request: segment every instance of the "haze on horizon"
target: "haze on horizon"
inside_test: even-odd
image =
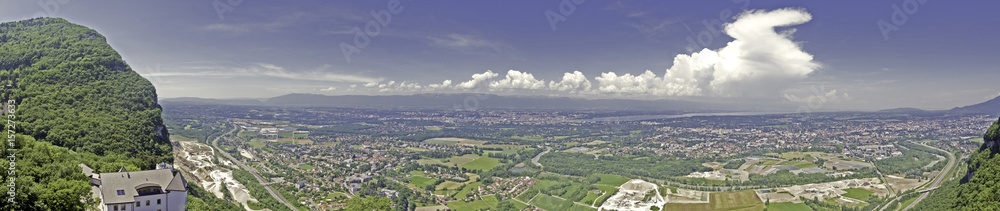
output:
[[[944,109],[978,103],[998,96],[1000,85],[990,80],[1000,77],[1000,71],[990,62],[1000,44],[992,19],[989,3],[896,1],[813,2],[736,0],[712,2],[566,1],[464,2],[386,1],[348,2],[304,1],[288,2],[220,1],[137,2],[133,1],[4,1],[0,21],[7,22],[42,16],[58,17],[99,30],[135,70],[154,83],[161,98],[188,97],[217,98],[264,98],[293,93],[336,95],[404,95],[424,93],[487,93],[505,95],[533,95],[611,99],[676,99],[734,103],[772,101],[794,104],[823,103],[821,110],[872,110],[902,107]]]

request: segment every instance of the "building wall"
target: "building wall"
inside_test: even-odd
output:
[[[138,196],[134,197],[136,202],[141,202],[141,206],[135,207],[134,211],[155,211],[159,210],[162,211],[166,211],[168,200],[168,194],[156,194],[152,195]],[[156,203],[157,199],[161,200],[161,203],[159,204]],[[147,206],[147,200],[149,203]],[[133,205],[134,207],[134,202]]]
[[[166,210],[165,208],[164,211],[184,211],[187,203],[187,191],[170,191],[167,195],[168,200],[167,201],[168,205]]]
[[[118,211],[131,211],[135,210],[134,207],[134,203],[127,203],[123,204],[114,204],[103,206],[102,205],[103,211],[113,211],[116,210],[112,207],[116,205],[118,206]]]
[[[101,206],[102,211],[114,211],[113,206],[118,204],[118,210],[121,211],[184,211],[187,201],[187,193],[182,191],[173,191],[168,193],[142,196],[135,197],[136,202],[141,202],[140,206],[136,207],[134,202],[131,203],[117,204]],[[157,199],[161,200],[160,204],[155,203]],[[149,205],[145,205],[147,200],[149,201]]]

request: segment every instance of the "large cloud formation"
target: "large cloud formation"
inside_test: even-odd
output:
[[[598,94],[632,96],[650,95],[655,96],[713,96],[736,97],[781,97],[781,92],[792,84],[803,79],[820,67],[809,53],[804,52],[799,44],[791,40],[794,28],[776,32],[775,27],[784,27],[802,24],[811,20],[812,15],[801,9],[786,8],[769,11],[755,10],[747,11],[737,16],[734,22],[726,24],[724,28],[725,33],[734,39],[725,46],[717,50],[705,49],[689,54],[676,55],[673,59],[673,65],[661,76],[648,70],[638,75],[605,72],[594,78],[597,83],[596,87],[579,71],[565,73],[560,81],[548,81],[536,79],[533,74],[514,70],[509,70],[502,79],[498,73],[491,71],[473,75],[471,80],[452,85],[452,80],[446,80],[441,83],[424,86],[413,83],[396,83],[392,81],[385,83],[370,83],[366,87],[377,87],[382,91],[433,91],[445,89],[464,90],[481,89],[485,88],[493,91],[506,90],[542,90],[581,94]]]

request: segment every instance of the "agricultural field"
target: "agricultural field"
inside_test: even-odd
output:
[[[466,202],[467,201],[460,200],[448,203],[447,207],[453,210],[458,211],[463,211],[467,210],[472,211],[483,210],[487,210],[495,207],[500,202],[495,195],[490,195],[488,196],[483,196],[481,200],[474,200]],[[515,207],[523,208],[528,206],[518,202],[514,201]]]
[[[487,141],[483,141],[475,140],[460,138],[432,138],[434,139],[429,139],[422,141],[425,143],[437,144],[448,145],[454,145],[458,144],[478,146],[487,143]]]
[[[500,165],[499,159],[490,157],[484,155],[470,162],[463,164],[459,165],[459,167],[470,169],[482,170],[484,171],[492,169],[495,167]]]
[[[619,186],[631,179],[624,177],[616,175],[604,174],[594,174],[601,178],[601,180],[595,184],[601,184],[613,186]]]
[[[502,153],[506,155],[511,155],[516,154],[521,150],[520,148],[508,147],[504,147],[504,150],[502,151],[493,150],[483,151],[487,154],[492,153]]]
[[[463,198],[468,194],[472,192],[482,184],[481,182],[474,182],[466,185],[463,189],[458,191],[455,195],[455,198]]]
[[[798,159],[805,160],[810,162],[815,161],[816,156],[825,155],[825,153],[821,152],[817,152],[811,151],[809,152],[788,152],[777,154],[779,153],[767,153],[766,155],[774,156],[780,158],[787,160],[794,160]]]
[[[258,139],[253,139],[248,143],[251,147],[260,148],[261,148],[266,146],[266,142],[264,140]]]
[[[451,190],[458,189],[464,183],[460,183],[451,181],[447,181],[440,183],[436,188],[436,190]]]
[[[793,166],[797,167],[801,169],[808,168],[819,167],[815,163],[803,161],[788,161],[783,163],[782,164],[782,165],[786,165]]]
[[[417,163],[424,165],[431,164],[439,164],[447,166],[456,166],[468,169],[473,169],[486,171],[491,169],[497,166],[501,165],[500,160],[496,158],[489,157],[488,155],[481,156],[474,154],[466,154],[461,156],[454,156],[450,158],[444,159],[435,159],[431,158],[418,160]]]
[[[663,210],[690,211],[715,210],[765,210],[765,205],[764,204],[753,191],[741,191],[737,192],[723,192],[711,193],[709,203],[678,204],[670,203],[666,204]]]
[[[325,197],[329,200],[339,201],[341,199],[345,199],[349,198],[346,194],[339,192],[334,192],[330,193]]]
[[[413,185],[417,188],[423,188],[436,182],[436,179],[426,177],[422,176],[411,176],[410,178],[410,182],[409,184]]]
[[[473,161],[479,158],[480,156],[473,154],[467,154],[460,156],[455,156],[445,159],[440,159],[430,158],[422,159],[417,161],[418,163],[423,165],[432,164],[439,164],[447,166],[456,166],[465,164]]]
[[[467,202],[459,200],[457,201],[449,202],[447,206],[449,208],[456,211],[470,211],[485,210],[491,208],[492,206],[488,204],[483,200],[475,200]]]
[[[808,211],[812,210],[810,207],[802,203],[783,202],[785,203],[770,203],[770,204],[766,206],[768,211]]]
[[[530,204],[546,210],[559,210],[582,211],[593,211],[597,209],[588,207],[577,204],[561,199],[551,196],[544,194],[538,194],[534,199],[529,202]]]
[[[865,201],[869,200],[874,192],[867,190],[859,188],[852,188],[844,190],[848,193],[843,194],[843,196],[861,200]]]

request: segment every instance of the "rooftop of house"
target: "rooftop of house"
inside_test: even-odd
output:
[[[134,202],[134,197],[139,195],[140,188],[157,187],[163,192],[170,191],[186,191],[187,186],[187,182],[179,172],[175,174],[169,169],[163,169],[128,172],[123,167],[119,172],[101,173],[99,175],[102,200],[105,204],[113,204]],[[92,173],[91,168],[84,168],[84,174]]]

